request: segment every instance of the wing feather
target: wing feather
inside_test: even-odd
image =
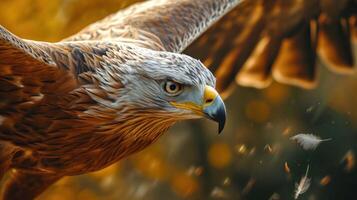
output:
[[[353,55],[350,40],[349,24],[346,19],[340,19],[336,20],[328,19],[326,15],[322,15],[319,19],[319,31],[318,50],[319,54],[323,61],[327,62],[327,66],[333,70],[342,73],[350,73],[354,71],[353,66]]]
[[[274,79],[280,82],[305,88],[312,88],[316,85],[317,71],[315,64],[317,55],[324,60],[325,65],[334,71],[343,73],[354,71],[353,49],[350,42],[350,36],[355,42],[356,34],[355,0],[332,1],[328,0],[243,0],[152,0],[133,5],[89,26],[77,34],[64,40],[66,41],[101,40],[113,40],[121,42],[125,42],[152,49],[186,53],[203,61],[217,77],[217,86],[220,91],[229,94],[236,82],[241,85],[262,88],[267,86]]]
[[[244,1],[233,9],[217,23],[213,25],[188,47],[184,52],[203,61],[217,75],[217,84],[225,96],[229,95],[234,82],[232,77],[236,77],[236,82],[241,85],[259,88],[268,87],[272,77],[279,82],[308,89],[316,87],[318,74],[316,63],[317,55],[325,59],[325,66],[338,73],[355,72],[355,62],[352,55],[350,37],[355,38],[356,32],[355,5],[352,1],[347,0],[341,1],[333,1],[329,8],[338,8],[328,12],[321,8],[328,2],[324,0],[303,1],[293,0],[263,1]],[[235,44],[236,39],[241,37],[258,24],[262,27],[262,31],[250,34],[245,40],[254,40],[258,38],[259,42],[251,43],[249,47],[239,44]],[[323,27],[319,19],[322,15],[326,15],[338,22],[338,26],[327,27]],[[263,6],[262,20],[258,20],[251,24],[247,22],[252,20],[253,16],[261,15],[255,8]],[[249,55],[241,62],[232,62],[238,60],[241,54]],[[242,53],[233,55],[239,48]],[[230,18],[231,13],[241,13]],[[227,58],[230,62],[218,62]]]
[[[252,86],[258,88],[264,88],[268,86],[272,81],[271,71],[273,63],[277,56],[282,42],[280,38],[272,37],[266,34],[260,39],[260,41],[256,46],[252,54],[243,66],[241,70],[238,74],[236,78],[236,82],[241,85],[246,86]]]
[[[265,10],[269,8],[269,4],[262,1],[246,1],[239,5],[240,9],[236,8],[224,16],[219,23],[216,23],[206,31],[206,33],[193,43],[193,44],[183,52],[198,58],[214,73],[217,78],[217,88],[225,97],[234,87],[234,81],[237,74],[239,72],[243,65],[253,52],[254,48],[260,39],[260,36],[264,28],[265,21],[264,16]],[[209,38],[207,42],[204,41],[206,37]]]
[[[301,28],[299,32],[288,38],[285,38],[282,43],[279,54],[274,64],[273,69],[273,75],[275,79],[279,81],[284,83],[296,85],[301,86],[305,88],[313,88],[316,83],[315,60],[316,62],[315,50],[316,46],[311,38],[311,30],[309,25],[305,24],[303,28]]]
[[[76,82],[72,75],[67,70],[59,68],[51,57],[46,51],[45,44],[31,42],[20,39],[13,35],[2,27],[0,27],[0,100],[0,114],[4,114],[9,107],[15,109],[19,106],[27,104],[35,104],[38,99],[44,95],[50,95],[54,93],[59,95],[64,93],[76,86]],[[64,82],[67,84],[60,84]]]
[[[160,46],[167,51],[176,52],[181,52],[195,39],[203,32],[214,22],[221,17],[241,1],[241,0],[182,0],[178,1],[174,0],[158,0],[156,1],[148,1],[134,5],[115,14],[108,17],[103,20],[89,26],[78,34],[66,39],[69,40],[92,40],[129,38],[139,41],[151,41],[151,46],[148,44],[153,50]]]
[[[44,137],[49,137],[46,132],[47,129],[52,129],[56,124],[73,122],[78,119],[77,113],[86,109],[94,104],[93,100],[88,96],[88,92],[80,86],[84,84],[96,86],[93,76],[94,68],[100,67],[101,58],[99,55],[106,51],[105,45],[85,42],[73,43],[62,43],[54,44],[35,42],[18,38],[0,26],[0,134],[0,139],[11,141],[19,145],[32,145],[34,141],[40,140]]]

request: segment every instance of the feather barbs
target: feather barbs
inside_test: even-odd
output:
[[[290,140],[294,140],[295,141],[305,150],[315,150],[320,143],[323,142],[332,140],[331,138],[323,139],[322,139],[318,136],[311,134],[298,134],[290,138]]]
[[[294,199],[297,199],[299,196],[300,195],[306,192],[310,186],[311,184],[311,180],[312,179],[308,178],[309,165],[308,165],[304,176],[300,179],[300,182],[295,184],[295,192]]]

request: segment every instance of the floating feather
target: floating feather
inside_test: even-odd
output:
[[[214,188],[211,192],[211,197],[214,198],[225,199],[229,197],[228,195],[222,188],[218,187],[214,187]]]
[[[295,140],[299,145],[301,145],[304,150],[315,150],[318,145],[322,142],[331,140],[331,138],[326,139],[322,139],[319,137],[312,134],[299,134],[290,138],[291,140]]]
[[[285,162],[284,167],[285,172],[289,174],[290,174],[290,170],[291,171],[289,167],[287,162]]]
[[[345,166],[345,171],[349,172],[354,168],[356,163],[355,158],[355,156],[352,150],[349,150],[345,155],[341,161]]]
[[[311,182],[311,179],[307,177],[309,169],[309,165],[308,164],[307,169],[305,175],[301,178],[299,184],[297,182],[295,185],[295,193],[294,197],[296,200],[299,196],[300,195],[306,192],[310,186]]]

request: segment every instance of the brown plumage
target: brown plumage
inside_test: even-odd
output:
[[[222,106],[219,114],[203,110],[210,106],[212,93],[217,100],[216,92],[206,93],[206,88],[214,88],[215,80],[199,61],[180,54],[182,52],[202,60],[217,77],[217,89],[227,96],[234,86],[234,81],[246,86],[267,87],[273,78],[282,82],[308,88],[316,86],[316,74],[315,63],[317,54],[332,68],[339,72],[351,72],[353,64],[351,45],[348,39],[356,27],[355,2],[351,0],[340,1],[316,0],[265,1],[259,0],[241,2],[237,0],[155,0],[134,5],[86,28],[77,34],[57,43],[38,42],[19,39],[0,26],[0,178],[9,169],[13,168],[17,171],[5,186],[4,199],[32,199],[63,176],[76,175],[98,170],[144,148],[153,142],[178,120],[197,118],[199,111],[216,120],[222,120]],[[162,77],[193,86],[192,92],[182,98],[191,104],[178,105],[182,99],[174,99],[157,93],[156,82],[162,81]]]
[[[354,53],[351,47],[352,43],[356,44],[357,39],[356,30],[357,26],[356,19],[356,0],[344,0],[340,1],[326,0],[249,0],[243,2],[227,14],[217,23],[212,26],[183,52],[198,58],[215,73],[217,80],[217,89],[222,92],[224,97],[229,95],[236,86],[235,82],[240,85],[259,88],[266,88],[273,80],[283,83],[309,89],[314,88],[318,82],[317,58],[321,58],[324,65],[335,72],[345,74],[349,74],[355,71],[356,62],[353,58]]]

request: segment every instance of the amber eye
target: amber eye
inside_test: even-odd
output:
[[[182,89],[183,89],[182,85],[176,82],[172,81],[166,81],[163,86],[164,89],[166,93],[170,95],[171,96],[175,96],[181,93]]]

